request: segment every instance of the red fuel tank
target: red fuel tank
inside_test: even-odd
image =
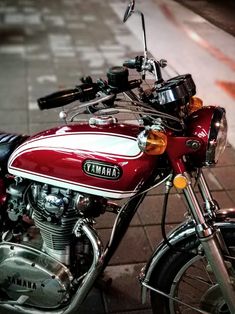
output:
[[[151,174],[157,160],[157,156],[149,156],[141,152],[139,148],[136,139],[141,130],[138,126],[126,124],[116,124],[109,126],[92,126],[87,123],[81,124],[67,125],[41,132],[31,137],[14,151],[9,160],[8,167],[9,173],[32,180],[72,190],[98,195],[105,197],[118,199],[134,195]]]

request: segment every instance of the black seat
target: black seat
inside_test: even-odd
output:
[[[15,134],[4,133],[0,133],[0,165],[1,171],[6,172],[7,164],[9,157],[16,147],[20,145],[28,136]]]

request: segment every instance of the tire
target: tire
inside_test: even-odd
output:
[[[214,314],[230,314],[212,272],[210,273],[205,256],[196,254],[199,244],[196,236],[184,241],[178,251],[174,250],[169,250],[168,253],[160,263],[151,276],[150,283],[153,287],[171,295],[171,297],[175,297],[188,304],[198,309]],[[154,314],[197,314],[198,311],[191,309],[153,291],[150,292],[152,310]],[[222,233],[231,255],[235,255],[235,230],[228,229],[224,229]]]

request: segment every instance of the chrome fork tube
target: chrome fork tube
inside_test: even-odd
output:
[[[202,211],[193,189],[190,180],[188,184],[188,185],[183,191],[190,209],[191,213],[193,217],[196,222],[197,226],[202,226],[199,228],[205,227],[206,230],[209,229],[206,225],[205,219]],[[209,235],[208,233],[207,236]]]
[[[222,293],[231,313],[235,313],[235,292],[233,283],[233,279],[231,278],[222,255],[222,253],[218,239],[217,235],[215,230],[208,225],[204,217],[203,212],[197,199],[194,191],[190,181],[188,185],[184,190],[184,194],[189,205],[190,210],[193,217],[196,223],[196,230],[197,232],[206,257],[214,274],[219,285]]]
[[[208,201],[214,204],[214,202],[213,198],[211,194],[208,186],[206,180],[202,171],[201,170],[198,178],[198,186],[202,196],[205,202]]]
[[[218,210],[219,208],[218,203],[214,200],[212,196],[209,188],[202,170],[201,170],[198,177],[197,182],[198,187],[202,197],[205,203],[206,210],[210,215],[214,215],[215,210]]]
[[[198,179],[198,184],[199,190],[201,194],[206,206],[205,209],[206,213],[210,214],[212,216],[210,217],[215,217],[216,213],[217,210],[218,212],[219,207],[217,203],[213,198],[210,192],[210,190],[207,183],[203,173],[201,170]],[[220,244],[221,249],[224,254],[229,255],[229,252],[220,230],[217,230],[216,235]]]

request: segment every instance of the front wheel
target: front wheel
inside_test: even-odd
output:
[[[152,309],[154,314],[190,314],[203,313],[203,311],[214,314],[230,314],[219,287],[204,255],[193,254],[198,252],[199,243],[195,236],[187,240],[179,250],[171,250],[161,263],[160,267],[153,272],[150,283],[154,287],[191,306],[191,308],[183,304],[162,296],[151,290],[151,301]],[[231,255],[235,256],[235,231],[226,229],[222,233]]]

